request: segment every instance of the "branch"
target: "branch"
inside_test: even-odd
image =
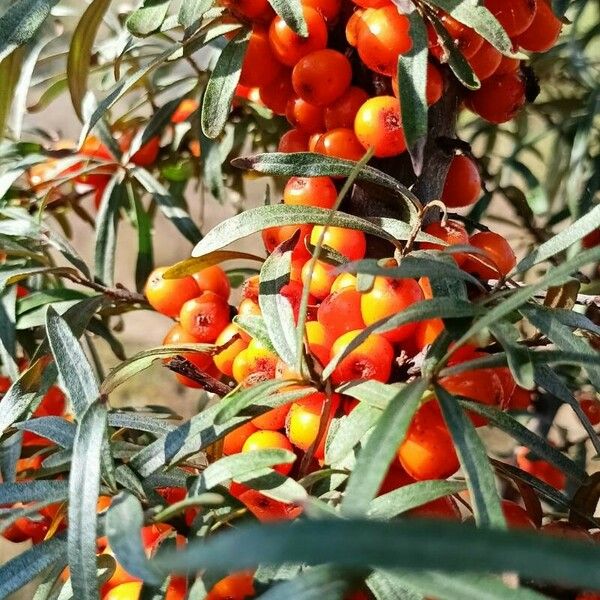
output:
[[[208,374],[199,370],[193,363],[180,355],[173,358],[166,364],[167,368],[176,373],[188,378],[197,383],[206,391],[217,395],[223,397],[231,392],[231,388]]]

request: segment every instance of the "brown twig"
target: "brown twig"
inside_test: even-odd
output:
[[[144,295],[130,291],[121,284],[117,284],[115,288],[111,288],[93,281],[84,278],[78,275],[66,273],[63,277],[77,284],[94,290],[112,299],[130,304],[140,304],[145,305],[148,303]]]
[[[172,371],[188,378],[202,386],[203,390],[223,397],[232,391],[228,385],[224,384],[215,378],[199,370],[193,363],[182,356],[178,355],[170,360],[165,366]]]

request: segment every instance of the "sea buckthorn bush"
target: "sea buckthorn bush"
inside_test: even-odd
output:
[[[100,0],[77,6],[57,0],[16,0],[0,11],[0,249],[0,532],[6,544],[26,544],[19,555],[0,566],[0,599],[34,581],[34,598],[213,600],[319,598],[323,599],[600,598],[597,454],[600,450],[600,238],[598,139],[598,6],[579,0],[220,0],[139,2],[136,8]],[[147,381],[133,403],[118,395],[123,385],[152,369],[198,400],[187,419]],[[132,312],[161,314],[165,328],[146,326],[147,349],[132,354],[121,342]],[[45,118],[67,101],[80,123],[78,140],[59,136]],[[134,244],[136,258],[126,285],[119,281],[125,249]],[[164,261],[176,235],[191,246],[177,261]],[[81,229],[92,242],[92,259],[79,249]]]

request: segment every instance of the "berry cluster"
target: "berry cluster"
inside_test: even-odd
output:
[[[224,0],[223,4],[240,20],[253,26],[241,74],[237,95],[261,102],[275,113],[286,117],[293,128],[282,137],[279,148],[283,152],[312,151],[331,156],[357,161],[371,146],[376,157],[393,157],[406,151],[399,96],[397,65],[399,56],[408,53],[413,46],[409,19],[391,0],[303,0],[303,11],[308,33],[306,37],[299,36],[272,9],[266,0]],[[427,73],[426,97],[429,105],[437,103],[442,97],[452,72],[446,65],[449,59],[448,49],[436,26],[444,29],[452,43],[464,57],[481,83],[480,89],[464,93],[464,106],[490,122],[501,123],[511,120],[526,103],[526,79],[521,70],[521,60],[512,56],[505,56],[476,32],[445,13],[440,11],[428,14],[429,58]],[[557,40],[562,24],[555,16],[547,0],[486,0],[485,5],[504,28],[514,45],[514,51],[541,52],[548,50]]]

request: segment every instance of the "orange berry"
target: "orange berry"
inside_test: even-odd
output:
[[[181,123],[187,120],[193,113],[197,111],[199,107],[199,103],[197,100],[190,98],[184,98],[180,103],[175,111],[171,117],[171,123],[176,124]]]
[[[409,427],[405,440],[399,447],[398,456],[401,464],[408,474],[418,481],[434,479],[445,479],[454,473],[459,467],[459,463],[450,434],[445,423],[438,404],[435,400],[430,400],[421,406],[417,411]]]
[[[131,156],[131,162],[138,166],[145,167],[149,167],[155,164],[160,150],[160,138],[156,135],[143,145],[140,148],[140,149]]]
[[[464,102],[468,109],[490,122],[498,124],[509,121],[514,118],[526,103],[526,94],[525,81],[519,72],[513,72],[491,77],[482,83],[481,88],[470,93]]]
[[[339,362],[331,377],[333,382],[337,385],[350,381],[362,379],[387,382],[390,377],[395,353],[390,343],[381,335],[372,334]],[[334,342],[331,352],[332,358],[342,352],[362,331],[356,330],[344,334]]]
[[[329,293],[332,285],[335,279],[334,271],[334,267],[328,263],[318,260],[315,264],[311,279],[308,281],[310,261],[303,266],[301,274],[301,278],[304,285],[308,285],[310,294],[319,300],[323,300]]]
[[[514,502],[506,500],[502,500],[502,510],[507,523],[510,528],[529,529],[537,529],[535,524],[529,515],[527,511],[518,504]]]
[[[288,101],[294,96],[294,92],[291,80],[291,71],[285,70],[280,72],[276,78],[269,84],[259,88],[259,96],[261,103],[278,115],[285,116]]]
[[[346,56],[337,51],[329,49],[322,49],[310,53],[301,58],[294,67],[292,74],[292,85],[297,95],[308,103],[318,106],[327,106],[340,98],[349,88],[352,78],[352,67]]]
[[[307,102],[301,98],[296,97],[289,100],[286,109],[286,116],[289,122],[292,126],[309,134],[317,133],[324,129],[324,114],[323,109]]]
[[[507,240],[502,236],[493,232],[479,232],[470,237],[470,245],[483,251],[483,256],[479,255],[471,255],[465,263],[464,268],[467,272],[474,274],[485,280],[490,279],[496,279],[509,274],[516,265],[516,257]]]
[[[253,576],[251,572],[241,572],[239,573],[231,574],[217,582],[206,597],[206,600],[245,600],[254,596],[255,592],[253,581]]]
[[[232,340],[236,335],[239,338],[232,342],[224,349],[213,356],[214,363],[221,373],[229,377],[233,377],[233,362],[235,358],[239,353],[247,348],[248,342],[242,336],[240,330],[235,324],[231,323],[220,333],[215,342],[216,346],[223,346]]]
[[[288,300],[293,312],[296,322],[298,319],[302,298],[304,286],[300,281],[292,280],[289,283],[282,286],[279,293]],[[309,293],[308,301],[308,305],[314,305],[316,302],[315,298],[311,297]]]
[[[476,164],[468,157],[464,155],[455,155],[452,161],[446,179],[441,200],[450,208],[457,208],[474,204],[480,197],[482,189],[482,183],[480,174]]]
[[[229,323],[230,319],[230,309],[227,301],[213,292],[207,290],[198,297],[186,302],[181,309],[180,314],[180,322],[182,327],[189,333],[194,336],[199,340],[206,343],[211,343],[215,341],[219,335]]]
[[[580,401],[580,405],[583,411],[594,426],[600,423],[600,402],[595,398],[588,397],[590,398],[585,398]]]
[[[66,407],[66,399],[64,393],[56,386],[51,386],[44,396],[41,402],[33,413],[35,417],[50,416],[60,416],[64,414]]]
[[[253,20],[262,19],[272,14],[272,10],[268,1],[269,0],[221,0],[222,4],[235,14],[249,20]]]
[[[310,239],[311,244],[316,245],[325,231],[323,242],[324,245],[335,250],[347,258],[351,261],[361,260],[365,256],[366,250],[366,239],[365,235],[362,231],[331,226],[327,227],[316,225],[312,231]]]
[[[443,95],[444,87],[444,80],[440,70],[433,63],[429,62],[427,68],[426,99],[429,106],[431,106],[439,101]],[[398,83],[397,75],[392,76],[392,86],[394,93],[397,98],[400,98],[400,93]]]
[[[250,435],[244,444],[242,450],[243,453],[263,449],[282,449],[292,451],[292,445],[286,436],[276,431],[260,430]],[[288,475],[292,468],[292,463],[276,465],[272,468],[283,475]]]
[[[356,115],[361,106],[366,102],[369,97],[366,91],[361,88],[352,86],[339,98],[325,109],[325,125],[328,130],[340,128],[353,128]]]
[[[390,0],[352,0],[354,3],[363,8],[379,8],[387,6],[390,4]]]
[[[444,226],[440,222],[433,223],[427,226],[424,231],[428,234],[438,238],[446,242],[450,246],[460,246],[469,244],[469,237],[464,225],[460,221],[448,220]],[[427,242],[420,242],[420,248],[424,250],[444,250],[444,246]],[[458,254],[453,254],[453,257],[459,265],[463,264],[467,257],[462,253]]]
[[[384,75],[391,76],[397,72],[398,55],[407,53],[412,47],[412,40],[409,34],[410,22],[407,16],[400,13],[396,6],[391,4],[364,13],[361,24],[358,29],[357,50],[362,61],[369,69]]]
[[[342,4],[342,0],[302,0],[302,6],[308,6],[318,11],[324,18],[328,22],[334,21],[338,16],[340,12]]]
[[[536,13],[529,27],[520,35],[515,38],[514,42],[524,50],[532,52],[545,52],[553,47],[559,37],[562,27],[562,23],[555,15],[548,1],[546,0],[538,0]]]
[[[377,96],[366,101],[359,110],[355,119],[354,130],[358,139],[365,149],[373,147],[375,156],[381,158],[395,156],[402,153],[406,150],[406,144],[400,111],[400,105],[398,99],[393,96]]]
[[[197,343],[201,343],[199,339],[189,333],[180,325],[176,324],[168,332],[163,341],[163,345],[180,345]],[[214,369],[213,360],[210,354],[198,352],[184,353],[183,357],[192,363],[202,372],[211,374]],[[199,388],[202,386],[193,380],[177,373],[175,375],[178,381],[183,385],[193,388]]]
[[[350,46],[356,47],[358,41],[358,35],[363,22],[363,18],[365,11],[361,9],[358,9],[352,13],[346,24],[345,31],[346,39]]]
[[[303,57],[312,52],[326,48],[328,35],[326,22],[323,17],[316,9],[304,6],[303,12],[308,30],[308,37],[303,37],[295,33],[285,22],[281,17],[277,16],[272,21],[269,32],[269,39],[273,52],[280,62],[291,67],[297,64]]]
[[[549,485],[560,490],[564,489],[566,484],[566,476],[557,468],[546,461],[534,458],[531,454],[529,449],[523,446],[516,449],[516,462],[518,467],[524,471],[540,479]]]
[[[365,150],[352,129],[346,128],[337,128],[320,135],[312,151],[329,156],[358,162],[365,155]]]
[[[234,379],[239,383],[243,383],[249,385],[265,380],[275,378],[276,367],[278,358],[268,347],[258,340],[252,339],[247,348],[238,354],[233,362],[232,370]]]
[[[292,238],[296,231],[300,230],[300,235],[298,243],[296,247],[305,247],[305,243],[304,241],[310,234],[312,230],[312,225],[285,225],[287,226],[274,227],[263,230],[262,235],[263,242],[265,246],[266,251],[270,254],[282,243]]]
[[[444,331],[445,327],[442,319],[435,318],[426,320],[419,323],[415,332],[414,340],[417,350],[421,351],[426,347],[434,343],[438,336]]]
[[[348,332],[353,330],[364,329],[365,325],[361,313],[361,293],[355,290],[349,288],[336,293],[331,294],[320,304],[317,314],[318,321],[326,330],[331,338],[336,339]]]
[[[488,42],[484,40],[484,42],[480,49],[469,59],[469,64],[481,82],[484,81],[494,74],[502,62],[502,54]]]
[[[481,47],[484,41],[475,31],[456,20],[449,15],[442,15],[441,20],[443,25],[453,39],[456,46],[463,56],[468,59],[473,57]],[[434,57],[441,61],[444,52],[437,34],[433,26],[428,26],[428,33],[430,51]]]
[[[306,338],[310,352],[319,362],[324,367],[329,361],[332,342],[332,337],[322,324],[317,321],[308,321],[305,326]]]
[[[262,522],[270,522],[296,519],[303,511],[302,507],[294,504],[287,504],[272,499],[256,490],[248,489],[237,497],[257,519]],[[228,596],[222,600],[231,600],[232,596]],[[210,600],[209,596],[206,600]]]
[[[198,286],[201,292],[210,291],[227,300],[229,297],[231,289],[230,282],[226,274],[220,266],[216,265],[202,269],[202,270],[192,275]]]
[[[508,36],[512,38],[526,31],[532,23],[536,14],[537,4],[536,0],[511,0],[509,3],[504,0],[485,0],[485,6],[496,18],[505,30]]]
[[[239,83],[250,88],[267,86],[272,83],[282,69],[281,64],[272,52],[269,40],[268,32],[264,29],[255,27],[252,31],[247,48],[241,70]]]
[[[283,153],[304,152],[308,151],[308,134],[297,129],[291,129],[281,137],[278,147],[278,151]]]
[[[176,317],[185,303],[199,295],[200,291],[195,281],[192,277],[185,277],[178,279],[166,279],[162,276],[170,267],[162,267],[154,270],[150,275],[145,286],[144,291],[146,297],[150,305],[157,311],[167,316]]]
[[[276,431],[282,429],[285,425],[290,408],[290,404],[286,404],[269,411],[253,419],[252,424],[258,429],[263,430]]]
[[[361,311],[364,322],[368,326],[373,324],[387,317],[400,313],[411,305],[423,300],[423,293],[418,283],[411,279],[395,279],[377,276],[374,281],[372,289],[362,295],[361,304]],[[392,342],[401,342],[413,335],[417,327],[417,323],[409,323],[382,334],[388,340]]]
[[[339,292],[347,288],[357,290],[357,277],[350,273],[341,273],[335,280],[331,288],[331,294]]]
[[[328,209],[332,209],[335,205],[337,197],[337,190],[331,178],[322,176],[323,177],[293,177],[289,179],[284,189],[283,198],[285,204],[299,206],[310,206]]]
[[[307,451],[317,438],[327,397],[323,392],[317,392],[293,403],[290,409],[286,427],[287,435],[291,443],[303,451]],[[331,400],[330,411],[323,435],[318,446],[315,450],[314,455],[317,460],[324,460],[325,444],[329,427],[340,405],[340,395],[334,394]]]
[[[496,70],[494,74],[496,76],[510,73],[514,73],[518,71],[522,62],[519,59],[513,58],[507,56],[503,56],[501,62],[499,66]]]
[[[224,436],[223,441],[223,455],[231,455],[241,453],[244,444],[249,437],[259,429],[249,421],[248,423],[243,424]]]

